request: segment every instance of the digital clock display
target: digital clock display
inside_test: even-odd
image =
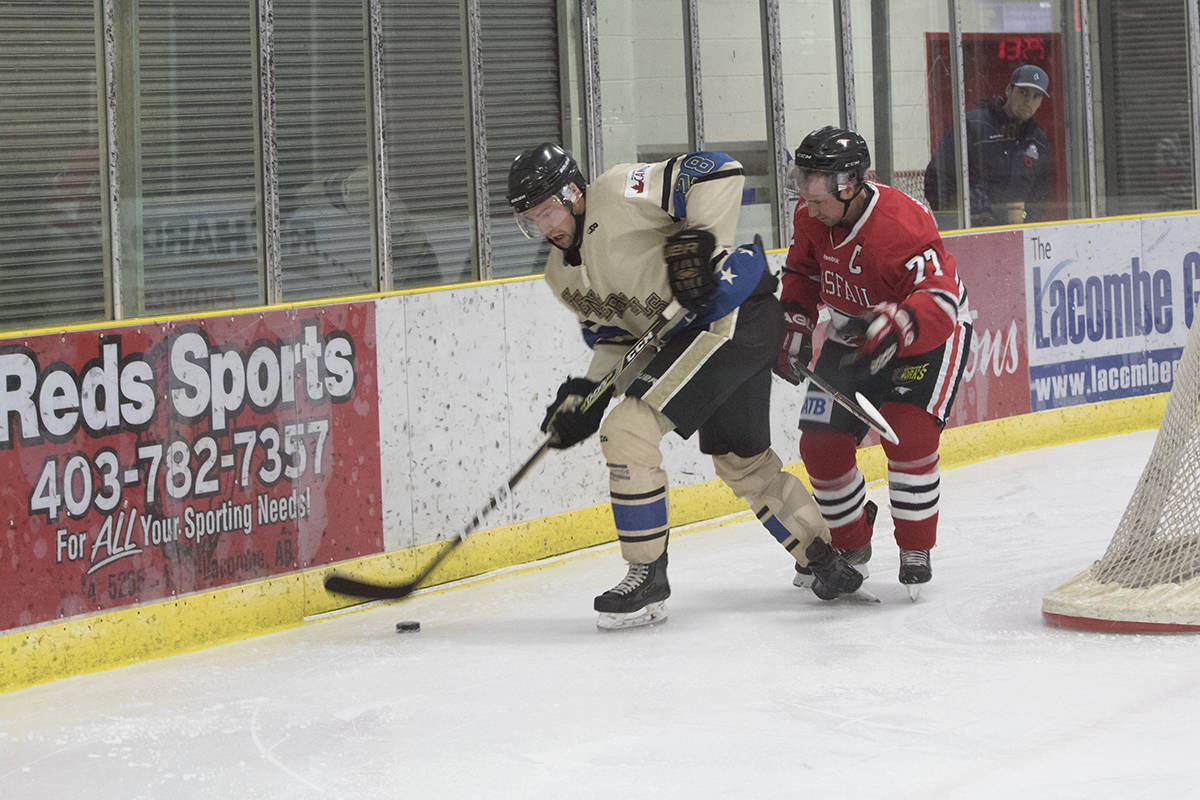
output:
[[[999,37],[996,42],[998,59],[1005,62],[1016,62],[1041,64],[1045,63],[1047,56],[1046,39],[1042,36],[1032,36],[1012,35]]]

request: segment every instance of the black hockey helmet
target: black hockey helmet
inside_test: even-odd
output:
[[[855,131],[826,125],[807,134],[795,151],[795,164],[798,169],[811,172],[856,174],[861,180],[870,165],[870,154],[865,139]]]
[[[564,187],[574,183],[582,190],[586,185],[582,174],[575,160],[560,145],[547,142],[522,152],[515,157],[510,167],[507,180],[507,199],[516,214],[524,212],[562,191]]]
[[[831,126],[824,126],[807,134],[795,151],[794,162],[788,176],[787,185],[790,192],[798,195],[802,176],[815,173],[826,175],[829,193],[836,193],[852,185],[862,187],[870,163],[870,154],[865,140],[857,133],[848,129]],[[849,209],[848,201],[843,200]]]

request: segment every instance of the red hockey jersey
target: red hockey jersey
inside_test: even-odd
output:
[[[794,213],[794,238],[787,255],[782,280],[782,299],[786,305],[798,306],[815,322],[820,303],[830,310],[829,338],[845,343],[844,331],[847,321],[877,304],[889,301],[903,304],[916,319],[918,337],[898,354],[904,356],[927,352],[947,341],[959,319],[970,322],[966,291],[958,277],[954,258],[947,252],[931,215],[923,206],[899,190],[883,184],[868,182],[873,192],[861,217],[852,228],[830,227],[809,215],[807,204],[801,202]]]

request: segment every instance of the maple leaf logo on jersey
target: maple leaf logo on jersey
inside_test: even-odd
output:
[[[625,197],[639,197],[647,195],[647,175],[651,165],[643,164],[631,170],[628,176],[624,194]]]

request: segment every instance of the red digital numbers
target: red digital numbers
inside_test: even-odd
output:
[[[1009,36],[998,39],[998,58],[1003,61],[1040,62],[1044,61],[1046,56],[1045,41],[1042,37]]]

